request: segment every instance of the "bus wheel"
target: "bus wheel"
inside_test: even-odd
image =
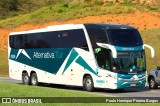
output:
[[[30,77],[29,77],[27,72],[23,72],[22,75],[22,80],[23,84],[28,85],[30,85]]]
[[[38,81],[37,74],[36,73],[32,73],[31,76],[31,85],[36,86],[38,85]]]
[[[150,89],[154,89],[158,88],[158,85],[155,80],[154,77],[151,77],[149,80],[149,87]]]
[[[85,77],[83,81],[85,82],[83,82],[84,84],[84,89],[87,91],[92,92],[94,90],[94,86],[92,77],[89,75]]]

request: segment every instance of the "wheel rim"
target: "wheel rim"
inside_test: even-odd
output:
[[[32,78],[32,84],[35,85],[37,84],[37,80],[35,76],[33,77]]]
[[[153,88],[154,86],[154,80],[152,78],[150,81],[150,87]]]
[[[28,83],[28,79],[29,79],[27,75],[24,75],[24,79],[23,77],[24,81],[24,83]]]
[[[88,80],[87,78],[86,83],[87,88],[90,88],[92,86],[92,82],[89,78]]]

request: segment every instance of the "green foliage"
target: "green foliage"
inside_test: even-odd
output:
[[[149,11],[153,11],[160,12],[160,8],[154,7],[155,6],[146,5],[146,7]]]
[[[45,7],[56,4],[57,3],[63,3],[68,4],[68,3],[85,4],[97,6],[98,5],[103,6],[104,0],[0,0],[0,20],[12,17],[21,15],[30,13],[39,9]],[[155,4],[151,4],[151,7],[144,7],[146,6],[145,2],[143,7],[140,8],[150,8],[147,10],[156,11],[160,11],[159,9],[160,7],[160,1],[158,0],[157,0]],[[136,4],[131,1],[133,0],[124,0],[124,2],[120,4],[123,6],[133,6]],[[108,6],[113,5],[113,1],[111,1],[107,3]],[[139,5],[140,1],[140,0],[135,1],[137,2],[136,5]],[[59,13],[62,13],[63,10],[59,9],[61,10],[58,9]],[[119,0],[114,1],[117,3],[118,3],[121,1]]]
[[[132,6],[134,3],[130,0],[124,0],[123,4],[122,2],[121,5]]]
[[[82,4],[83,3],[87,3],[90,4],[99,5],[103,4],[103,0],[83,0]]]
[[[119,3],[119,0],[114,1],[117,3]]]
[[[84,4],[76,3],[78,4],[68,3],[59,3],[51,6],[45,7],[44,7],[36,11],[29,14],[27,14],[12,18],[9,18],[5,20],[0,21],[0,27],[3,28],[14,28],[26,23],[36,24],[41,22],[58,21],[65,21],[70,19],[74,19],[89,16],[100,15],[108,13],[109,14],[115,14],[126,13],[130,13],[134,12],[134,8],[127,6],[122,6],[116,5],[110,6],[102,5],[104,6],[88,4]]]
[[[68,8],[69,6],[69,4],[65,3],[67,4],[63,4],[63,7]]]
[[[57,3],[57,0],[0,0],[0,20],[3,19],[5,19],[11,17],[17,16],[22,14],[26,14],[34,11],[39,9],[40,8],[50,5],[56,4]],[[58,0],[59,3],[61,1],[59,0]],[[62,1],[63,1],[65,0],[60,0]]]
[[[15,85],[11,84],[8,84],[0,82],[0,92],[1,90],[0,95],[1,97],[5,97],[9,96],[14,97],[94,97],[92,96],[97,97],[101,97],[103,96],[99,96],[95,94],[91,94],[86,92],[78,91],[79,92],[75,91],[67,90],[63,89],[51,88],[47,87],[49,88],[44,87],[32,86],[19,85],[13,84]],[[9,88],[11,89],[8,89]]]
[[[0,0],[0,7],[1,7],[7,10],[8,11],[16,11],[18,7],[18,2],[20,1],[16,0]]]

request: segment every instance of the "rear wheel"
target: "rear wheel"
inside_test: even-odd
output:
[[[27,72],[23,72],[22,75],[22,80],[23,84],[28,85],[30,84],[30,77],[29,77]]]
[[[94,86],[92,77],[89,75],[85,77],[83,81],[83,85],[85,90],[91,92],[94,90]]]
[[[158,85],[155,80],[154,77],[151,77],[149,80],[149,88],[152,89],[157,89],[158,87]]]
[[[38,85],[38,81],[37,74],[36,73],[32,73],[31,76],[31,85],[36,86]]]

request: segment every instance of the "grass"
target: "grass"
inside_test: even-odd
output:
[[[134,8],[133,8],[129,6],[125,6],[115,5],[111,6],[101,5],[85,4],[75,3],[77,4],[69,3],[70,4],[63,3],[60,3],[46,7],[44,7],[36,11],[29,14],[23,15],[18,16],[13,18],[9,18],[5,20],[1,20],[0,23],[0,27],[3,28],[14,28],[27,23],[34,24],[46,22],[53,21],[65,21],[70,19],[74,19],[89,16],[99,15],[106,14],[116,14],[127,13],[131,13],[135,11]]]
[[[47,87],[31,86],[24,85],[10,84],[5,83],[1,82],[0,83],[0,87],[1,85],[0,89],[1,93],[0,91],[0,97],[8,97],[6,96],[15,97],[103,97],[101,96],[90,93],[81,91],[76,91],[76,90],[74,91],[65,89],[51,88]],[[11,89],[8,89],[9,88]]]

